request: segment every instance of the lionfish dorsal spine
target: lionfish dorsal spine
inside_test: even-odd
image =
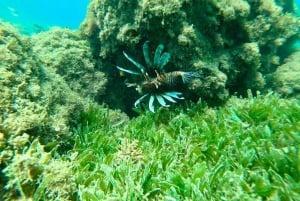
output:
[[[159,64],[162,52],[164,48],[164,45],[163,44],[159,44],[156,49],[154,57],[154,67],[159,67]]]
[[[119,66],[116,66],[119,70],[127,73],[137,75],[142,75],[140,74],[142,73],[138,72],[131,70],[123,68]]]
[[[162,54],[159,60],[158,66],[157,67],[161,69],[169,62],[170,58],[170,53],[166,52]]]
[[[153,65],[150,59],[149,50],[149,41],[146,41],[143,45],[143,52],[146,65],[148,68],[152,67]]]
[[[123,51],[123,55],[133,64],[140,70],[142,74],[145,74],[145,67],[139,63],[133,60],[130,56],[126,54],[127,53]]]

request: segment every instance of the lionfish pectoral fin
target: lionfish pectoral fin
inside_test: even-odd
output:
[[[154,108],[154,97],[155,96],[151,95],[149,101],[149,110],[154,113],[155,113]]]
[[[148,96],[148,94],[146,94],[144,95],[135,101],[134,105],[136,108],[138,104],[139,105],[146,96]]]
[[[176,102],[171,96],[164,94],[161,95],[167,100],[171,102],[176,103]]]
[[[129,83],[127,82],[125,83],[127,87],[136,87],[138,85],[135,83]]]
[[[193,79],[200,78],[202,77],[202,74],[198,72],[183,72],[182,76],[182,80],[184,84],[186,84],[190,83]]]
[[[164,94],[170,97],[180,99],[184,99],[184,97],[181,97],[182,93],[181,92],[177,92],[176,91],[172,92],[167,92]]]
[[[127,69],[117,66],[116,66],[119,70],[127,73],[137,75],[141,75],[141,73],[131,70]]]
[[[169,105],[167,105],[162,95],[156,95],[156,99],[158,100],[159,104],[165,107],[169,107]]]

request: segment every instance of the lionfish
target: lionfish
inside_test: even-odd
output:
[[[141,76],[144,78],[144,81],[137,83],[127,83],[127,87],[136,87],[136,89],[140,94],[144,94],[140,98],[135,101],[134,106],[136,107],[144,100],[149,96],[149,110],[154,113],[154,103],[156,99],[159,104],[164,107],[168,107],[171,106],[166,103],[166,100],[173,103],[176,103],[176,99],[184,99],[181,92],[175,91],[178,89],[191,82],[195,78],[200,78],[201,74],[197,72],[193,72],[175,71],[165,73],[163,70],[164,66],[170,61],[170,55],[167,51],[163,53],[164,45],[160,44],[157,47],[155,51],[153,62],[150,60],[149,51],[149,41],[146,41],[143,45],[143,52],[145,61],[147,68],[142,65],[134,60],[127,54],[123,50],[123,55],[133,64],[137,67],[139,71],[130,70],[119,66],[116,66],[119,70],[131,74]],[[153,76],[150,76],[152,72]]]

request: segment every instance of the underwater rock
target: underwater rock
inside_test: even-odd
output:
[[[104,74],[96,68],[96,63],[92,56],[92,52],[87,41],[81,39],[78,32],[62,28],[53,28],[51,30],[34,35],[30,38],[33,44],[33,50],[39,58],[42,64],[47,68],[51,68],[66,81],[72,90],[78,93],[83,97],[89,97],[93,99],[100,96],[104,93],[107,80]]]
[[[143,57],[141,49],[143,43],[148,40],[153,47],[159,44],[164,44],[171,57],[170,62],[166,67],[166,71],[183,70],[211,72],[207,77],[214,77],[212,84],[224,87],[216,91],[213,87],[208,93],[203,93],[205,85],[205,79],[202,85],[190,89],[195,98],[222,100],[226,100],[228,92],[246,95],[247,88],[254,91],[264,89],[266,85],[265,75],[273,71],[280,65],[282,60],[290,54],[289,48],[293,41],[299,39],[299,19],[295,14],[295,9],[290,1],[286,2],[269,0],[265,1],[260,0],[252,1],[241,0],[201,1],[188,1],[172,0],[162,1],[152,0],[132,1],[124,0],[102,1],[94,0],[90,3],[86,19],[81,25],[81,34],[90,41],[95,57],[102,59],[99,65],[102,65],[113,84],[108,83],[110,90],[107,95],[111,97],[108,102],[112,105],[131,104],[137,96],[132,94],[132,98],[121,94],[128,93],[135,94],[124,87],[120,87],[125,80],[118,77],[116,71],[112,70],[114,65],[127,66],[126,62],[122,57],[123,50],[134,57],[139,62],[143,64]],[[120,94],[119,99],[113,98],[116,93]],[[215,76],[221,74],[225,74],[226,79],[222,76]],[[278,58],[278,63],[274,62],[274,58]]]
[[[17,29],[7,23],[0,21],[0,130],[0,165],[1,169],[0,178],[0,200],[32,199],[33,194],[37,200],[44,199],[45,192],[48,200],[70,200],[76,187],[71,177],[70,163],[66,161],[53,160],[50,153],[45,153],[43,143],[49,150],[57,147],[59,151],[65,151],[73,146],[74,140],[73,128],[79,123],[82,112],[92,106],[98,105],[94,100],[101,102],[99,98],[105,90],[106,76],[98,69],[87,41],[82,40],[76,32],[65,29],[55,29],[29,37],[20,35]],[[110,111],[108,115],[111,125],[117,125],[124,121],[128,121],[128,116],[118,111]],[[98,106],[104,110],[109,111],[103,106]],[[28,144],[32,145],[27,149]]]
[[[286,97],[293,97],[300,98],[300,51],[297,51],[286,59],[285,60],[283,65],[279,66],[275,72],[269,76],[271,86],[280,94]]]
[[[0,198],[4,200],[20,200],[18,199],[27,200],[70,200],[76,190],[76,185],[70,168],[71,164],[70,162],[52,158],[51,153],[45,152],[43,146],[35,139],[27,150],[21,153],[16,153],[10,163],[3,171],[9,180],[5,186],[5,192],[1,192]]]
[[[34,100],[39,99],[43,92],[40,88],[40,79],[44,74],[43,69],[35,59],[31,49],[30,40],[24,37],[21,37],[16,29],[8,24],[0,21],[0,72],[1,76],[0,81],[0,111],[1,115],[0,130],[4,135],[5,140],[10,134],[18,135],[33,128],[39,128],[43,124],[46,119],[47,110],[42,103]]]
[[[58,144],[65,139],[63,146],[69,147],[71,134],[70,126],[75,124],[79,119],[79,115],[89,104],[93,104],[94,97],[102,94],[104,90],[106,80],[104,74],[94,69],[94,62],[91,57],[88,44],[78,38],[75,32],[64,30],[56,30],[47,32],[30,38],[20,35],[16,29],[7,23],[0,21],[0,72],[1,76],[0,81],[0,125],[1,141],[6,141],[6,143],[0,147],[0,165],[9,160],[16,146],[13,142],[14,140],[25,133],[32,137],[42,136],[41,140],[43,143],[54,142]],[[59,33],[61,37],[65,36],[64,43],[57,39]]]

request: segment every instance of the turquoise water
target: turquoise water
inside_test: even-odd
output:
[[[85,17],[88,3],[89,3],[89,0],[0,0],[0,18],[13,24],[18,27],[20,31],[24,34],[30,34],[43,31],[49,29],[49,27],[55,26],[66,27],[72,29],[77,29]],[[300,0],[295,0],[295,4],[297,5],[298,9],[298,13],[300,13]],[[298,42],[296,46],[300,46],[300,42]]]
[[[298,9],[297,12],[298,10],[298,15],[300,15],[300,0],[295,0],[296,5]],[[295,43],[295,45],[298,49],[300,46],[300,41],[299,41]]]
[[[89,0],[0,0],[0,18],[6,21],[10,22],[14,24],[19,28],[22,33],[26,34],[30,34],[42,31],[47,29],[52,26],[56,26],[67,27],[71,29],[77,29],[84,18],[86,13],[87,7]],[[300,0],[294,1],[299,9],[300,7]],[[300,12],[298,8],[298,14]]]
[[[0,18],[4,20],[12,23],[19,28],[22,33],[26,34],[30,34],[41,31],[46,30],[50,27],[55,26],[67,27],[71,29],[77,29],[85,17],[87,6],[90,0],[0,0]]]

